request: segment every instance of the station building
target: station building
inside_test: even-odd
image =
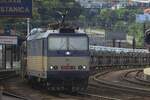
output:
[[[25,38],[23,37],[18,36],[20,35],[16,35],[16,31],[14,30],[6,30],[11,32],[9,33],[11,34],[5,34],[7,33],[4,29],[0,28],[0,70],[11,69],[20,68],[21,66],[21,60],[20,62],[21,56],[21,45],[24,40],[25,42]]]

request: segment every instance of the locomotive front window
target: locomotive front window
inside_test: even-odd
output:
[[[88,41],[87,37],[69,37],[69,50],[88,50]]]
[[[59,36],[61,37],[49,37],[48,42],[48,46],[49,50],[88,50],[88,41],[87,37],[73,37],[69,36],[67,37],[63,37]]]
[[[65,37],[49,37],[48,42],[48,46],[49,50],[67,50],[67,38]]]

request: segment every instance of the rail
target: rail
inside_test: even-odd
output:
[[[147,83],[150,85],[150,81],[140,78],[139,76],[140,70],[137,74],[136,72],[136,77],[135,78],[139,81]]]
[[[134,71],[129,71],[126,73],[122,75],[122,80],[124,80],[131,83],[137,84],[137,85],[150,86],[149,82],[150,84],[150,82],[147,81],[143,79],[140,79],[138,76],[139,72],[143,71],[141,70],[132,70]],[[131,74],[133,72],[138,72],[136,73],[134,78],[137,80],[135,81],[131,79],[127,78],[127,76],[130,72]]]
[[[145,89],[137,87],[133,87],[120,84],[121,83],[116,83],[104,80],[105,79],[99,79],[97,78],[101,76],[105,74],[104,73],[100,74],[102,73],[98,74],[97,73],[94,77],[94,80],[98,83],[103,85],[108,88],[115,89],[123,91],[127,91],[130,92],[143,94],[150,95],[150,89]]]
[[[85,92],[80,92],[81,95],[85,95],[90,97],[94,99],[95,100],[119,100],[121,99],[114,98],[103,96],[98,95],[94,94],[84,93]]]
[[[3,81],[13,77],[17,76],[17,74],[15,70],[1,70],[0,75],[0,80],[1,84],[3,84],[2,80]],[[5,90],[3,86],[1,85],[0,92],[0,98],[1,100],[3,95],[6,96],[12,97],[15,98],[22,100],[30,100],[22,96],[18,95],[15,94]]]

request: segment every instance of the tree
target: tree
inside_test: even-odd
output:
[[[128,28],[127,23],[123,21],[118,21],[113,27],[113,29],[114,31],[127,32]]]
[[[58,19],[61,18],[61,14],[60,16],[57,12],[61,12],[64,13],[68,12],[68,19],[69,19],[73,18],[72,19],[76,18],[74,19],[78,18],[81,12],[81,11],[80,7],[81,9],[80,3],[79,5],[76,1],[75,3],[75,0],[42,0],[44,1],[40,1],[40,3],[36,3],[36,8],[37,6],[38,12],[39,14],[41,19],[44,20],[56,20],[58,17]],[[40,6],[37,5],[41,4],[40,5]]]
[[[143,26],[142,24],[138,23],[133,23],[129,26],[128,30],[128,34],[134,37],[135,37],[137,45],[139,46],[143,46],[142,45],[144,39]]]
[[[109,9],[102,9],[100,15],[98,16],[102,19],[101,20],[100,24],[101,22],[104,28],[108,28],[111,24],[112,21],[110,17],[111,13],[111,10]]]

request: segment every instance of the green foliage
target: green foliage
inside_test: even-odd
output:
[[[128,28],[127,23],[123,21],[117,21],[115,25],[114,25],[112,29],[115,31],[118,31],[127,32]]]
[[[68,19],[69,19],[73,18],[71,19],[77,18],[79,17],[81,12],[79,11],[81,11],[80,7],[81,9],[80,5],[73,0],[42,0],[44,1],[36,2],[35,1],[36,5],[35,3],[35,8],[37,8],[38,12],[35,13],[39,13],[36,15],[40,15],[40,19],[43,20],[51,20],[56,21],[56,20],[61,18],[61,15],[58,15],[58,12],[65,13],[67,12],[68,13],[67,16],[68,14]],[[37,16],[32,16],[35,17]]]
[[[78,19],[78,18],[81,14],[81,9],[82,11],[80,4],[79,4],[73,0],[33,0],[33,13],[32,11],[33,16],[31,20],[30,19],[31,23],[30,24],[31,28],[44,26],[48,26],[46,25],[52,22],[57,22],[62,20],[62,16],[59,14],[57,13],[60,12],[65,13],[66,11],[68,12],[67,19],[69,20],[73,20]],[[10,24],[11,26],[15,26],[16,30],[20,32],[26,33],[27,25],[27,20],[22,18],[21,19],[17,18],[16,19],[12,18],[1,18],[0,21],[0,28],[4,28],[5,26],[5,24]]]
[[[115,31],[122,31],[126,32],[130,35],[132,36],[135,35],[137,45],[140,46],[143,44],[143,39],[144,41],[143,36],[144,38],[143,33],[143,25],[138,23],[135,23],[136,18],[136,14],[142,13],[144,11],[141,9],[133,9],[122,8],[113,10],[107,9],[102,9],[98,17],[99,21],[99,25],[103,27],[103,28],[108,30],[109,29]]]
[[[81,15],[79,17],[80,21],[84,22],[85,20],[85,16]]]
[[[123,8],[119,9],[115,10],[116,14],[117,12],[117,16],[119,20],[123,20],[124,18],[124,16],[128,10],[126,9],[121,9]]]
[[[89,25],[95,27],[99,27],[105,29],[113,30],[115,31],[117,30],[121,31],[128,32],[129,35],[135,35],[137,44],[140,45],[142,45],[143,37],[143,29],[142,24],[135,23],[136,14],[144,12],[142,11],[144,10],[138,8],[134,9],[122,8],[113,10],[109,9],[86,9],[81,7],[79,3],[75,2],[75,0],[33,0],[33,16],[31,22],[31,28],[44,26],[52,22],[60,22],[62,18],[62,16],[58,12],[65,13],[67,12],[67,16],[66,18],[67,20],[76,22],[79,21],[81,25],[85,25],[85,23],[87,23],[86,25]],[[6,23],[9,24],[11,24],[16,27],[17,31],[26,33],[26,19],[21,19],[1,18],[0,21],[0,28],[3,28]],[[112,1],[110,0],[107,2]]]
[[[129,26],[128,30],[128,34],[135,37],[137,45],[138,46],[142,46],[144,38],[143,28],[143,24],[137,23],[133,23]]]
[[[131,23],[135,22],[136,17],[136,13],[137,14],[142,12],[141,9],[129,9],[122,8],[114,10],[106,9],[102,9],[100,14],[99,17],[101,18],[101,22],[105,24],[106,26],[106,24],[110,24],[113,25],[111,24],[115,25],[113,24],[118,23],[118,21],[125,21],[127,23]]]

